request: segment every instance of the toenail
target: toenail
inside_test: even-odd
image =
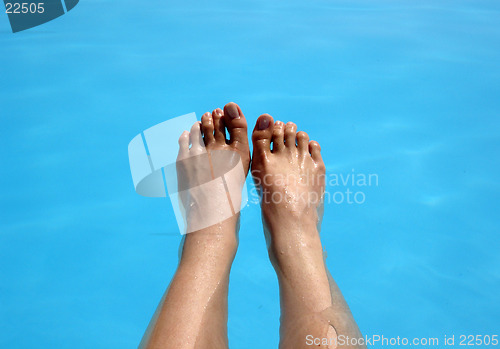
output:
[[[259,130],[263,130],[268,128],[270,123],[269,119],[265,117],[259,120],[258,126]]]
[[[217,116],[221,116],[222,114],[222,110],[218,108],[219,109],[216,109],[215,113]]]
[[[231,119],[235,119],[240,117],[238,109],[233,105],[234,106],[230,106],[227,108],[227,112],[229,116]]]

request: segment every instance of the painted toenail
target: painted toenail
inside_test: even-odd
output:
[[[264,130],[268,128],[270,123],[270,122],[268,118],[264,117],[259,120],[259,122],[258,126],[259,130]]]
[[[228,114],[231,119],[235,119],[240,117],[238,109],[233,105],[234,106],[229,106],[227,109]]]

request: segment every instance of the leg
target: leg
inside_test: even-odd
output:
[[[185,236],[179,265],[170,285],[157,310],[140,345],[141,348],[228,348],[227,331],[227,300],[230,269],[237,249],[237,235],[239,216],[237,212],[230,218],[209,227],[190,233]],[[248,170],[250,160],[246,128],[246,121],[239,107],[233,103],[229,103],[223,110],[217,109],[211,114],[207,113],[203,115],[201,124],[195,124],[190,133],[186,132],[181,136],[179,158],[186,157],[191,152],[199,151],[196,146],[202,131],[207,154],[213,154],[217,151],[229,151],[237,153],[243,164],[245,176]],[[211,206],[212,195],[204,195],[202,205],[197,202],[185,203],[185,207],[199,207],[199,211],[186,210],[188,225],[192,218],[198,222],[218,207]],[[198,166],[183,166],[183,179],[204,176],[200,171],[211,171],[213,176],[214,169],[208,169]],[[225,139],[225,128],[227,128],[231,137],[230,141]],[[238,204],[233,201],[233,206]]]
[[[326,267],[319,234],[322,212],[322,198],[325,186],[325,167],[321,157],[319,143],[310,141],[306,132],[296,132],[296,124],[290,123],[274,122],[271,116],[265,114],[258,118],[253,135],[254,151],[252,161],[252,175],[260,192],[264,227],[271,261],[277,273],[280,289],[281,309],[280,348],[311,348],[313,338],[328,339],[314,344],[323,348],[350,347],[337,341],[339,335],[361,338],[359,330],[346,303]]]

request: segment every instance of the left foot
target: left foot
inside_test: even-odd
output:
[[[234,103],[228,103],[223,109],[217,108],[211,113],[204,113],[200,121],[194,124],[189,132],[185,131],[179,139],[179,150],[177,166],[179,187],[179,191],[186,215],[187,231],[186,243],[193,238],[188,235],[197,235],[197,239],[207,239],[206,235],[217,235],[217,241],[223,240],[230,241],[236,246],[236,236],[235,232],[241,204],[241,192],[250,164],[250,157],[247,133],[247,122],[239,106]],[[230,138],[226,140],[226,129]]]

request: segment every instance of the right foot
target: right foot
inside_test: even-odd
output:
[[[268,244],[270,258],[277,273],[280,289],[281,309],[280,348],[310,348],[306,338],[325,338],[329,340],[328,344],[321,343],[318,347],[332,349],[338,348],[349,349],[355,346],[336,346],[337,334],[361,339],[360,333],[349,309],[338,288],[326,268],[319,233],[322,211],[322,198],[325,187],[325,167],[321,157],[319,143],[310,140],[305,132],[296,132],[296,124],[275,122],[271,116],[264,114],[258,118],[252,137],[254,148],[252,163],[252,173],[257,187],[260,191],[264,227]]]
[[[325,184],[325,167],[321,157],[319,143],[310,140],[306,132],[298,132],[295,124],[290,122],[286,124],[274,120],[270,115],[264,114],[257,121],[252,137],[254,146],[252,162],[252,175],[260,192],[264,227],[271,261],[277,272],[283,295],[303,304],[301,308],[304,312],[320,312],[332,305],[328,278],[324,263],[323,251],[319,235],[319,228],[322,210],[322,200]]]

